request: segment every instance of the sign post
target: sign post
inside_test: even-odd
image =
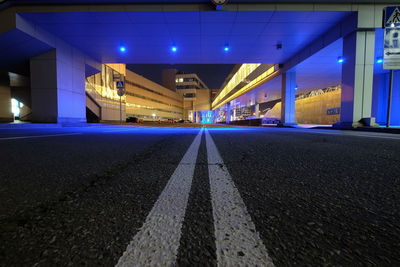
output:
[[[118,80],[120,81],[116,81],[116,85],[118,92],[118,94],[120,98],[120,124],[122,124],[122,97],[125,93],[125,86],[124,81]]]
[[[229,0],[211,0],[216,7],[216,10],[222,10],[222,6],[226,4],[228,1]]]
[[[392,92],[393,84],[393,70],[390,70],[390,77],[389,86],[388,103],[387,118],[387,122],[386,127],[389,128],[390,126],[391,107]]]
[[[394,76],[393,71],[395,69],[400,69],[400,6],[392,6],[390,7],[386,7],[385,12],[385,20],[384,29],[385,27],[384,46],[383,69],[389,69],[390,71],[389,93],[388,96],[388,103],[387,120],[386,127],[390,127],[391,104],[392,100],[392,96],[393,80]]]

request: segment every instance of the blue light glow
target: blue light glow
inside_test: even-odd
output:
[[[121,52],[125,52],[126,51],[126,47],[124,46],[120,46],[120,48],[119,48]]]
[[[230,128],[222,127],[220,128],[206,128],[207,130],[212,131],[256,131],[261,129],[242,128]]]
[[[177,47],[176,46],[172,46],[171,48],[172,52],[176,52],[177,51]]]
[[[344,62],[344,58],[342,57],[338,57],[337,62],[339,63],[343,63]]]
[[[383,63],[383,58],[379,57],[378,59],[377,57],[376,63],[380,64]]]
[[[214,116],[213,111],[207,110],[209,111],[199,111],[199,114],[201,123],[205,123],[210,124],[214,122]]]
[[[228,45],[225,45],[224,50],[226,52],[228,52],[230,50]]]
[[[298,90],[298,86],[296,84],[295,88],[296,92]]]

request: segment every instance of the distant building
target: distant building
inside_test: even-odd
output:
[[[91,76],[86,79],[86,95],[87,117],[91,122],[102,121],[118,121],[120,118],[120,98],[115,87],[116,81],[124,77],[125,83],[125,93],[122,97],[122,119],[130,117],[134,117],[148,121],[154,121],[170,119],[177,120],[183,119],[183,96],[125,68],[125,64],[103,64],[101,72]]]
[[[183,97],[179,94],[169,88],[162,86],[131,71],[127,70],[125,79],[126,89],[126,117],[136,117],[145,120],[163,120],[168,119],[179,120],[183,119]]]
[[[162,72],[162,85],[167,88],[174,92],[176,91],[176,87],[175,76],[178,72],[178,70],[176,69],[164,69]]]
[[[175,74],[176,91],[183,96],[183,110],[184,118],[190,120],[194,122],[201,122],[201,113],[198,111],[207,111],[211,109],[211,91],[205,84],[198,76],[197,74],[191,73],[190,74],[179,72]]]

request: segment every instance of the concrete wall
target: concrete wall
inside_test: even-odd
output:
[[[46,48],[45,52],[38,53],[30,59],[31,80],[32,120],[39,122],[76,123],[86,122],[85,78],[86,70],[86,66],[90,66],[94,69],[99,69],[100,64],[61,39],[45,31],[33,23],[17,14],[14,19],[16,29],[30,39],[40,43],[39,48]]]
[[[389,90],[389,72],[374,75],[374,86],[373,93],[372,116],[376,117],[376,122],[381,125],[386,125],[387,117],[388,98]],[[396,70],[394,73],[393,86],[392,93],[391,116],[391,125],[400,126],[400,71]]]
[[[175,74],[179,71],[175,69],[165,69],[163,70],[162,71],[162,85],[166,88],[170,89],[170,90],[175,92],[176,90]]]
[[[85,65],[83,56],[80,52],[67,45],[63,46],[60,45],[57,49],[54,49],[38,56],[31,58],[30,62],[31,76],[32,119],[33,121],[40,122],[75,123],[79,123],[86,122],[86,116],[85,77]]]
[[[297,99],[295,102],[295,119],[296,123],[303,124],[323,124],[327,125],[335,123],[340,121],[340,114],[332,115],[327,115],[327,109],[338,107],[340,107],[341,90],[337,90],[329,92],[323,94],[301,99]],[[280,119],[281,113],[281,102],[278,102],[273,108],[266,113],[265,117],[274,118]]]
[[[11,111],[11,90],[9,84],[10,83],[8,73],[6,72],[0,72],[0,122],[8,122],[13,121],[13,115]]]
[[[203,110],[210,110],[211,108],[211,91],[208,89],[199,89],[197,90],[196,91],[196,99],[194,103],[194,108],[196,111]]]
[[[11,111],[11,91],[9,86],[3,85],[0,84],[0,122],[12,122],[14,118],[13,119],[13,115]]]

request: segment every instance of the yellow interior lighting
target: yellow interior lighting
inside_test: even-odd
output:
[[[251,73],[258,67],[262,64],[256,63],[252,64],[246,63],[241,66],[236,73],[235,73],[227,84],[218,95],[213,102],[213,106],[217,103],[231,91],[241,82]]]
[[[218,99],[217,97],[213,102],[213,106],[212,109],[214,110],[228,102],[229,102],[238,97],[259,86],[270,79],[270,77],[277,73],[278,71],[279,70],[275,70],[275,66],[272,66],[272,67],[247,84],[231,96],[226,99],[217,105],[218,101],[224,97],[227,93],[223,94],[225,87],[218,96],[222,96]]]

